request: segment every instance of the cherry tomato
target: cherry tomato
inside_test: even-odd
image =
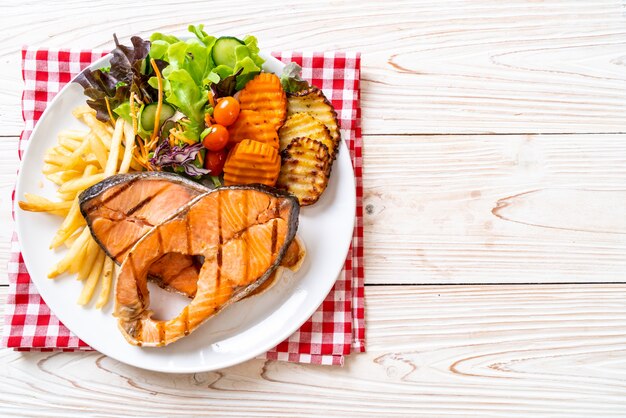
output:
[[[213,117],[218,124],[225,126],[229,126],[233,124],[237,119],[239,115],[240,111],[240,104],[235,98],[231,97],[224,97],[218,101],[214,109]]]
[[[228,144],[229,138],[229,133],[227,129],[223,126],[219,124],[215,124],[207,128],[208,133],[206,135],[203,139],[203,143],[204,147],[211,151],[217,151],[221,150]]]
[[[226,148],[218,151],[207,151],[205,158],[204,165],[205,169],[210,170],[210,175],[218,176],[222,174],[224,165],[227,157],[227,153]]]

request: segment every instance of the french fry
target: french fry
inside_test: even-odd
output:
[[[48,163],[44,163],[42,170],[43,174],[47,175],[48,174],[52,174],[57,172],[63,170],[59,165]]]
[[[83,263],[78,271],[78,275],[77,280],[85,280],[89,275],[97,258],[100,247],[92,237],[88,242],[86,246],[86,254]]]
[[[55,165],[60,168],[54,171],[50,170],[48,174],[52,172],[63,170],[68,170],[72,169],[77,170],[82,170],[91,162],[82,155],[85,149],[83,147],[81,150],[82,145],[78,149],[73,152],[70,156],[64,156],[56,154],[48,154],[44,156],[44,162],[50,164]]]
[[[71,202],[55,202],[40,196],[28,193],[25,193],[24,196],[27,201],[22,201],[18,202],[19,206],[22,210],[37,212],[41,212],[62,211],[62,210],[69,211],[71,206]]]
[[[108,177],[116,173],[121,140],[124,133],[124,126],[125,122],[122,118],[118,118],[113,136],[111,140],[110,154],[109,155],[104,172],[105,177]]]
[[[46,175],[49,180],[60,186],[66,182],[82,175],[81,171],[73,170],[64,170],[66,171],[61,171],[53,173]]]
[[[107,126],[96,119],[95,114],[91,113],[84,113],[82,117],[83,121],[85,122],[95,135],[99,137],[108,150],[110,148],[111,138],[111,134],[107,128]]]
[[[70,156],[70,160],[67,164],[63,166],[66,169],[73,169],[76,167],[85,167],[88,163],[86,156],[90,150],[90,146],[88,141],[83,141],[78,148],[75,149]]]
[[[89,131],[85,131],[73,130],[68,129],[60,132],[58,135],[59,138],[64,138],[70,140],[81,142],[84,140],[89,133]],[[61,141],[58,142],[62,143]],[[90,108],[89,111],[91,110]]]
[[[114,263],[112,259],[108,257],[105,258],[103,270],[101,275],[102,281],[100,293],[97,301],[95,307],[99,309],[103,308],[108,302],[112,284]]]
[[[88,240],[90,240],[91,236],[89,228],[84,228],[77,239],[75,241],[70,247],[70,251],[75,245],[80,245],[80,247],[74,256],[70,261],[70,264],[67,270],[71,273],[78,273],[79,269],[83,262],[86,252]],[[82,245],[78,244],[82,242]]]
[[[71,163],[71,156],[64,156],[60,155],[55,152],[49,152],[45,154],[44,159],[44,163],[53,164],[60,167],[60,168],[64,168]]]
[[[123,131],[124,135],[125,147],[122,161],[118,172],[122,174],[127,173],[129,170],[132,159],[135,142],[135,137],[132,126],[128,123],[124,123]]]
[[[59,144],[66,148],[67,149],[73,151],[77,148],[79,147],[82,142],[82,139],[79,140],[59,135],[57,140]]]
[[[88,237],[90,237],[89,232],[86,228],[76,240],[72,245],[66,254],[53,268],[48,274],[48,278],[54,278],[61,274],[65,272],[69,269],[72,262],[83,248]]]
[[[94,154],[96,159],[98,160],[99,165],[103,168],[105,168],[108,157],[108,152],[106,148],[100,139],[95,134],[90,134],[88,139],[90,144],[90,147]]]
[[[91,164],[89,165],[87,165],[83,173],[83,177],[91,176],[92,175],[97,173],[98,171],[97,167],[95,165]]]
[[[57,146],[53,149],[56,154],[64,156],[68,156],[68,157],[72,155],[72,150],[70,150],[64,147],[59,145],[60,146]]]
[[[68,215],[69,210],[53,210],[46,213],[53,215],[64,217]]]
[[[59,246],[79,228],[85,225],[86,223],[84,219],[80,213],[78,199],[75,197],[67,215],[52,241],[49,248],[53,249]]]
[[[57,192],[59,198],[65,201],[73,201],[79,193],[79,192],[83,190],[70,189],[66,191],[60,191],[60,188]],[[99,171],[96,166],[92,164],[87,165],[82,173],[82,178],[85,178],[95,174]]]
[[[58,193],[58,197],[62,200],[71,202],[76,198],[77,194],[76,192],[73,192],[69,193]]]
[[[106,177],[104,173],[95,174],[70,180],[60,186],[59,191],[61,193],[78,193],[95,184],[101,181]]]
[[[81,119],[82,118],[87,114],[91,114],[95,116],[95,111],[85,104],[77,107],[73,109],[72,113],[77,119]]]
[[[78,231],[72,235],[65,240],[64,243],[65,247],[69,249],[80,235],[80,233],[83,231],[78,232]]]
[[[105,255],[104,251],[100,249],[97,256],[96,260],[87,279],[84,284],[84,286],[77,302],[77,303],[81,305],[85,305],[91,300],[96,286],[100,278],[103,267],[105,260]]]

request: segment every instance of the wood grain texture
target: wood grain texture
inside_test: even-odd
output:
[[[0,49],[0,61],[4,68],[0,75],[0,135],[17,135],[21,127],[19,104],[20,92],[19,49],[24,44],[55,47],[110,48],[113,31],[122,39],[135,34],[149,35],[153,31],[183,32],[189,23],[205,21],[212,32],[238,34],[255,33],[266,50],[357,50],[363,52],[363,127],[366,134],[413,133],[463,133],[626,132],[625,17],[622,0],[566,1],[445,1],[302,1],[292,4],[237,0],[222,8],[206,2],[123,1],[85,2],[73,1],[25,2],[19,7],[4,7],[1,19],[3,39]],[[142,10],[140,18],[133,10]]]
[[[626,135],[464,135],[460,136],[373,136],[367,138],[364,164],[365,254],[367,283],[524,283],[625,281],[626,274]]]
[[[546,285],[550,282],[626,282],[626,52],[626,17],[623,0],[469,1],[301,1],[291,5],[280,2],[230,1],[227,8],[200,1],[53,1],[25,1],[1,8],[0,23],[0,306],[6,299],[6,263],[11,232],[10,197],[16,170],[16,138],[22,127],[20,108],[20,49],[23,44],[54,47],[110,48],[113,31],[122,39],[155,31],[182,32],[189,23],[208,23],[211,33],[256,34],[265,50],[361,50],[363,126],[365,147],[365,256],[367,284],[491,283],[498,286],[368,286],[366,292],[368,354],[350,356],[344,369],[256,360],[216,372],[172,376],[142,371],[95,353],[22,353],[0,350],[0,416],[172,416],[176,415],[253,416],[596,417],[626,416],[626,284]],[[573,135],[525,135],[538,133],[569,133]],[[506,285],[514,282],[544,285]]]
[[[624,285],[589,285],[570,288],[546,285],[539,288],[531,286],[478,286],[368,287],[366,292],[368,316],[368,354],[351,356],[344,368],[302,365],[256,360],[216,372],[176,375],[142,372],[96,353],[17,353],[6,350],[0,352],[0,410],[18,415],[73,416],[88,413],[100,416],[163,416],[186,415],[245,416],[328,416],[519,417],[540,416],[561,417],[621,417],[626,409],[626,309]]]

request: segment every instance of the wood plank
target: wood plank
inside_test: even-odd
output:
[[[364,158],[365,256],[367,283],[522,283],[623,281],[626,276],[626,221],[623,215],[626,204],[626,135],[558,135],[464,136],[367,136]]]
[[[545,286],[505,286],[367,287],[368,353],[350,357],[344,368],[293,364],[255,360],[216,372],[176,375],[145,372],[125,365],[96,353],[17,353],[7,350],[0,351],[0,407],[4,412],[18,415],[75,416],[82,414],[138,415],[297,416],[393,416],[456,417],[462,416],[503,417],[551,416],[558,417],[623,416],[626,406],[626,309],[624,285]]]
[[[147,35],[154,31],[180,32],[204,15],[213,33],[257,34],[263,48],[269,50],[342,50],[363,52],[363,131],[372,134],[405,133],[519,133],[626,132],[626,78],[624,52],[626,18],[621,0],[528,2],[524,0],[497,2],[367,1],[302,1],[288,6],[275,2],[241,1],[238,7],[218,8],[207,2],[178,3],[140,0],[133,3],[133,10],[142,10],[142,16],[124,12],[126,4],[85,3],[73,0],[60,7],[55,2],[33,2],[3,10],[3,32],[11,41],[0,44],[0,61],[5,69],[0,74],[0,135],[17,135],[21,128],[19,47],[23,44],[54,47],[111,48],[110,34],[115,31],[122,40],[134,34]]]

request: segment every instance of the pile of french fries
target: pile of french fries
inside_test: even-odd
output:
[[[77,274],[77,279],[85,283],[78,300],[79,305],[87,305],[93,297],[97,285],[101,281],[100,292],[95,307],[101,309],[109,301],[114,274],[114,262],[105,253],[93,238],[80,211],[78,196],[85,189],[112,175],[132,171],[141,171],[141,167],[133,158],[135,140],[132,125],[119,118],[114,124],[108,125],[97,120],[94,111],[86,105],[74,109],[73,115],[87,125],[89,131],[65,130],[58,135],[57,145],[47,151],[44,160],[43,172],[47,179],[59,185],[58,192],[59,201],[54,201],[32,194],[25,194],[26,201],[19,201],[20,208],[29,211],[45,212],[64,217],[63,221],[52,241],[50,248],[55,249],[64,244],[68,249],[65,255],[49,272],[48,277],[54,278],[64,273]]]

